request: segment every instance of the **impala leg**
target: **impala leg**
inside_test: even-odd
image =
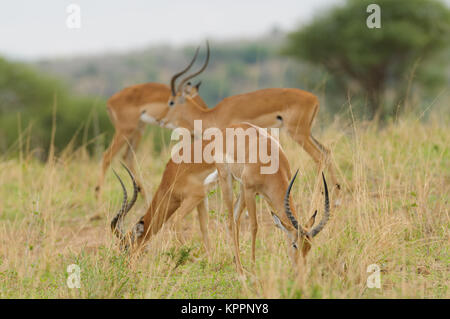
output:
[[[103,187],[104,177],[107,169],[110,165],[113,157],[117,154],[125,143],[127,137],[120,133],[116,132],[108,149],[104,152],[102,162],[102,168],[100,176],[97,185],[95,189],[97,199],[99,198],[101,190],[102,185]]]
[[[137,150],[137,149],[142,137],[142,134],[140,130],[137,130],[131,138],[128,145],[127,146],[126,152],[124,153],[123,160],[134,176],[139,189],[139,191],[144,198],[145,201],[146,199],[146,194],[141,181],[135,169],[135,166],[134,155]]]
[[[243,275],[243,270],[241,262],[236,235],[236,226],[233,215],[233,198],[232,179],[231,175],[228,171],[227,167],[223,165],[216,165],[219,175],[220,183],[222,191],[223,199],[225,201],[228,212],[228,229],[229,235],[233,243],[233,247],[234,257],[236,265],[237,270],[240,275]]]
[[[207,203],[207,197],[206,197],[198,204],[197,208],[198,212],[198,217],[204,245],[209,258],[211,257],[211,253],[209,240],[208,231],[208,224]]]
[[[202,201],[204,197],[202,196],[193,196],[188,198],[184,199],[180,206],[174,214],[174,220],[172,224],[172,228],[176,235],[176,239],[182,244],[186,243],[185,242],[181,235],[179,236],[182,232],[182,222],[190,212],[191,213],[194,208],[199,206]]]
[[[323,165],[328,169],[332,182],[335,187],[333,187],[336,197],[338,198],[340,191],[341,187],[339,183],[335,172],[334,167],[329,157],[330,151],[318,141],[310,135],[304,135],[296,134],[295,139],[314,160],[318,166],[319,172]],[[338,200],[336,200],[337,205]]]
[[[341,186],[338,182],[333,163],[332,163],[329,154],[330,156],[330,150],[327,148],[311,135],[309,137],[310,144],[311,143],[315,146],[316,146],[320,149],[322,153],[325,153],[325,157],[326,161],[325,162],[327,166],[327,168],[330,173],[333,184],[339,192],[340,188],[341,190]]]
[[[250,218],[251,227],[252,243],[252,259],[253,265],[255,262],[256,237],[258,228],[256,212],[256,205],[255,198],[256,194],[252,189],[246,188],[244,192],[245,198],[245,205],[247,206],[247,210]]]
[[[236,230],[235,234],[236,238],[237,246],[238,251],[240,251],[239,244],[240,231],[240,227],[241,217],[245,207],[244,190],[244,189],[241,183],[240,188],[240,194],[234,207],[234,218]]]

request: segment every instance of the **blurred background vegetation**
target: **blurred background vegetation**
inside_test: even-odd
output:
[[[380,30],[366,28],[367,6],[371,1],[348,0],[342,5],[322,12],[309,23],[289,33],[285,33],[275,28],[260,38],[231,41],[217,41],[210,39],[212,49],[209,67],[200,78],[203,82],[200,92],[211,108],[224,97],[267,87],[293,87],[310,91],[319,96],[321,107],[320,117],[323,124],[338,117],[344,120],[353,116],[363,120],[393,121],[406,112],[422,112],[432,106],[448,113],[448,90],[450,82],[450,9],[439,0],[421,0],[403,1],[377,0],[382,9]],[[111,137],[113,128],[105,111],[107,98],[124,87],[143,82],[160,82],[168,84],[171,75],[183,67],[191,57],[197,44],[185,47],[155,46],[126,53],[43,60],[25,63],[0,59],[0,152],[5,153],[19,145],[35,151],[36,156],[45,159],[53,139],[57,151],[61,151],[69,145],[72,149],[85,144],[89,150],[101,152]],[[203,51],[198,60],[203,61]]]

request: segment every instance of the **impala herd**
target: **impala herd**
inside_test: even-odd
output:
[[[318,98],[311,93],[297,89],[269,88],[225,98],[213,108],[209,108],[199,94],[200,81],[195,86],[189,81],[206,69],[211,54],[208,43],[205,62],[199,70],[185,77],[176,86],[176,81],[188,72],[195,62],[199,51],[198,47],[189,65],[173,76],[169,86],[158,83],[149,83],[131,86],[115,94],[108,100],[107,109],[115,129],[113,140],[103,156],[102,169],[96,190],[99,197],[105,173],[115,155],[125,146],[124,166],[133,183],[133,194],[130,200],[123,182],[114,170],[123,190],[123,204],[111,223],[111,231],[120,239],[120,248],[133,254],[145,247],[145,243],[172,217],[176,226],[181,225],[185,216],[197,207],[200,227],[206,252],[210,254],[211,247],[208,236],[208,191],[218,182],[222,191],[222,198],[227,209],[228,234],[232,242],[234,258],[238,273],[243,274],[239,253],[239,228],[242,212],[247,209],[250,223],[252,240],[252,261],[255,262],[255,245],[258,226],[257,221],[255,197],[258,193],[271,207],[274,224],[286,234],[289,254],[296,272],[299,267],[300,260],[306,261],[306,256],[311,248],[312,240],[326,225],[330,216],[329,194],[326,180],[322,172],[325,202],[322,217],[317,226],[313,227],[317,210],[304,226],[299,225],[291,192],[298,170],[293,176],[286,156],[281,147],[277,138],[268,132],[266,128],[283,128],[314,160],[320,169],[325,164],[331,177],[335,194],[340,190],[332,163],[329,159],[329,150],[311,135],[311,128],[319,107]],[[166,165],[160,184],[153,196],[146,213],[130,231],[125,232],[122,225],[125,217],[136,201],[139,192],[145,194],[141,181],[136,178],[133,155],[139,144],[146,123],[174,129],[188,130],[189,138],[207,148],[213,141],[222,146],[214,149],[213,159],[225,158],[225,161],[215,160],[211,161],[194,159],[194,148],[185,154],[189,160],[180,162],[171,158]],[[199,139],[193,123],[198,120],[202,121],[203,129],[215,128],[219,133],[229,129],[256,132],[248,135],[248,142],[243,145],[235,145],[229,149],[223,133],[215,135],[215,139]],[[277,170],[268,174],[261,169],[265,164],[261,159],[249,161],[254,151],[250,145],[258,145],[261,152],[261,141],[267,144],[271,154],[277,154]],[[240,191],[236,201],[234,200],[233,181],[239,182]],[[245,161],[236,157],[237,148],[244,156]]]

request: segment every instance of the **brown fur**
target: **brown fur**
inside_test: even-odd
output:
[[[140,120],[141,115],[145,110],[145,113],[158,121],[164,118],[169,109],[167,105],[169,98],[171,94],[169,86],[159,83],[151,83],[138,84],[128,87],[114,94],[107,102],[107,110],[115,130],[115,133],[110,145],[104,153],[102,163],[102,170],[97,184],[96,191],[97,197],[99,196],[105,173],[113,158],[125,145],[126,151],[123,157],[127,165],[136,177],[132,153],[136,152],[140,141],[145,123]],[[198,94],[197,88],[193,87],[188,94],[196,97],[192,100],[201,108],[207,108],[207,106]],[[137,181],[141,189],[143,184]]]
[[[225,98],[216,107],[204,110],[193,100],[188,97],[182,97],[180,91],[174,99],[175,104],[166,115],[162,122],[193,130],[194,120],[202,120],[203,129],[214,127],[221,128],[243,122],[248,122],[260,127],[284,127],[292,138],[312,157],[319,167],[324,163],[328,168],[334,185],[339,185],[334,169],[328,158],[328,149],[318,147],[311,137],[311,127],[319,108],[319,102],[316,96],[303,90],[290,88],[269,88]],[[277,117],[281,117],[281,121]]]

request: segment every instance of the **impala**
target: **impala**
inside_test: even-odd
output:
[[[122,229],[123,220],[135,203],[139,189],[136,181],[131,171],[124,165],[133,183],[133,198],[128,202],[127,192],[123,183],[119,176],[114,172],[118,179],[122,187],[124,196],[121,208],[111,223],[111,231],[120,239],[120,248],[128,250],[130,247],[133,251],[143,247],[143,244],[159,231],[172,215],[179,215],[184,216],[191,212],[196,207],[198,211],[198,216],[204,244],[206,250],[209,255],[210,247],[207,226],[207,196],[208,187],[215,182],[214,174],[208,178],[208,176],[215,171],[214,164],[198,163],[181,163],[177,164],[173,160],[169,160],[163,173],[160,184],[153,196],[151,203],[145,214],[134,227],[131,231],[124,233]]]
[[[210,53],[209,47],[207,43],[207,52],[205,61],[200,70],[184,78],[176,88],[172,85],[171,90],[172,94],[168,103],[170,110],[164,117],[161,122],[168,127],[184,127],[194,132],[194,120],[202,120],[203,128],[214,127],[222,128],[238,123],[247,122],[263,128],[276,127],[286,129],[288,133],[314,160],[320,166],[325,163],[329,171],[333,183],[339,193],[340,187],[333,166],[329,158],[329,150],[313,137],[311,133],[311,128],[319,108],[319,102],[316,96],[303,90],[290,88],[270,88],[233,96],[226,98],[213,108],[206,109],[202,107],[193,99],[184,93],[183,87],[189,80],[203,72],[208,64]],[[194,56],[192,63],[198,56]]]
[[[288,160],[277,140],[270,135],[264,130],[249,123],[243,123],[229,126],[233,128],[239,127],[245,130],[253,128],[257,132],[255,137],[250,136],[249,143],[245,145],[246,160],[242,163],[238,160],[236,150],[231,154],[227,148],[224,158],[228,159],[223,163],[216,163],[224,200],[228,209],[229,220],[234,219],[234,237],[236,267],[239,273],[243,273],[239,255],[239,232],[240,218],[244,208],[247,207],[250,222],[252,238],[252,261],[255,262],[255,251],[257,228],[255,195],[259,194],[263,197],[272,209],[272,216],[276,225],[286,233],[286,238],[290,247],[289,255],[296,271],[301,256],[304,262],[311,247],[311,241],[323,228],[329,219],[329,201],[326,180],[322,173],[325,197],[325,210],[321,221],[316,227],[310,230],[314,223],[317,211],[312,216],[304,228],[297,221],[292,199],[290,192],[298,172],[294,176],[290,182],[291,174]],[[261,146],[261,140],[268,144],[266,148],[272,151],[277,148],[278,160],[278,170],[271,174],[264,174],[262,168],[265,164],[260,161],[253,163],[249,161],[252,143],[251,138],[258,139]],[[241,192],[237,203],[233,206],[233,197],[232,180],[238,181],[241,185]]]
[[[126,145],[126,150],[123,157],[130,170],[134,172],[133,152],[137,150],[146,123],[159,125],[161,120],[166,114],[168,110],[167,99],[176,92],[171,92],[170,87],[164,84],[158,83],[145,83],[128,87],[114,94],[107,102],[107,111],[115,130],[115,133],[109,147],[103,154],[102,167],[101,173],[95,190],[98,198],[104,179],[105,173],[115,155]],[[191,87],[190,83],[185,86],[184,91],[190,97],[202,108],[208,107],[198,94],[198,90],[201,83],[200,82],[196,85]],[[194,62],[193,60],[186,68],[172,77],[170,86],[174,88],[177,78],[187,72]],[[137,180],[138,185],[141,189],[142,184]],[[198,55],[198,48],[194,55]]]
[[[196,207],[198,208],[200,225],[205,246],[208,252],[210,247],[207,231],[207,215],[204,200],[207,188],[216,178],[220,180],[224,200],[228,208],[228,230],[233,243],[233,251],[238,272],[243,273],[239,254],[238,233],[235,222],[239,222],[241,213],[246,205],[249,212],[252,230],[252,256],[255,260],[255,242],[257,227],[255,197],[258,192],[266,199],[273,209],[272,215],[276,225],[286,232],[288,243],[294,248],[289,254],[295,266],[300,258],[299,250],[305,258],[311,247],[311,239],[322,230],[329,218],[328,192],[325,178],[323,178],[325,190],[325,211],[322,220],[316,228],[308,231],[315,219],[315,213],[305,229],[297,224],[295,211],[291,207],[292,199],[290,193],[295,176],[289,184],[291,175],[289,164],[286,157],[277,141],[264,130],[248,123],[242,123],[229,127],[243,130],[254,129],[255,134],[249,134],[249,143],[244,146],[235,143],[231,149],[216,148],[214,156],[215,161],[210,163],[203,161],[195,164],[191,157],[191,163],[182,162],[177,164],[171,159],[166,166],[161,182],[146,213],[129,233],[124,233],[122,229],[123,220],[132,207],[136,200],[138,187],[131,172],[127,170],[133,182],[134,193],[131,201],[127,202],[127,193],[123,183],[117,174],[125,195],[121,209],[111,222],[111,230],[120,239],[121,247],[127,249],[131,247],[133,251],[142,247],[144,243],[160,230],[163,224],[173,215],[180,220]],[[265,164],[258,160],[254,162],[248,161],[251,156],[252,146],[261,139],[268,142],[271,150],[277,148],[279,169],[273,174],[264,174],[262,168]],[[232,178],[242,183],[240,199],[233,210]],[[236,155],[238,148],[245,151],[244,162],[239,161]],[[205,145],[213,142],[202,140]]]

